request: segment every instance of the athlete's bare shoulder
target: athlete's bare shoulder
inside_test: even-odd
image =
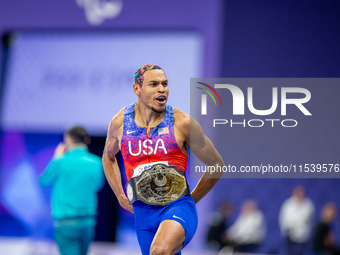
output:
[[[174,124],[180,131],[184,133],[189,132],[190,132],[190,115],[189,115],[177,108],[174,108]]]
[[[113,138],[117,138],[121,137],[122,133],[123,129],[122,131],[124,120],[124,109],[126,108],[123,108],[113,117],[109,125],[107,137],[109,138],[107,139]]]
[[[205,136],[201,127],[199,123],[194,118],[180,110],[176,108],[175,107],[174,114],[174,123],[175,127],[179,129],[184,136],[185,137],[185,141],[187,145],[190,149],[190,138],[194,138],[194,141],[196,141],[199,143],[204,141],[204,136]]]

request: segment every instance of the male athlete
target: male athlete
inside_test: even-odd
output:
[[[152,64],[147,64],[138,69],[135,74],[133,89],[138,98],[137,103],[126,106],[112,119],[108,129],[107,139],[103,155],[103,164],[106,177],[121,206],[130,212],[134,212],[137,237],[143,254],[180,254],[181,249],[189,243],[197,228],[197,214],[195,204],[209,192],[221,177],[221,173],[215,173],[212,178],[201,178],[194,190],[190,193],[185,176],[188,159],[188,148],[207,166],[224,166],[223,160],[214,147],[210,139],[206,137],[197,121],[178,109],[166,104],[169,93],[168,81],[164,72],[159,66]],[[115,155],[120,149],[124,162],[127,179],[127,197],[122,186],[120,171]]]

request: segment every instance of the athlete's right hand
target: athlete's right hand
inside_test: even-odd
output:
[[[122,207],[132,213],[134,213],[133,206],[129,204],[127,197],[126,199],[125,199],[121,201],[120,202],[121,207]]]

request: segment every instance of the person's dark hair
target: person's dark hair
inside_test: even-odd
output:
[[[90,140],[90,138],[87,132],[83,127],[79,126],[75,126],[71,128],[66,133],[73,139],[75,143],[80,143],[89,144]]]

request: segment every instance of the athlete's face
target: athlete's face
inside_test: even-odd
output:
[[[136,94],[140,96],[142,103],[156,112],[163,112],[165,109],[168,96],[169,93],[168,82],[167,78],[163,70],[149,70],[144,73],[144,78],[142,87],[135,84],[134,88]]]

